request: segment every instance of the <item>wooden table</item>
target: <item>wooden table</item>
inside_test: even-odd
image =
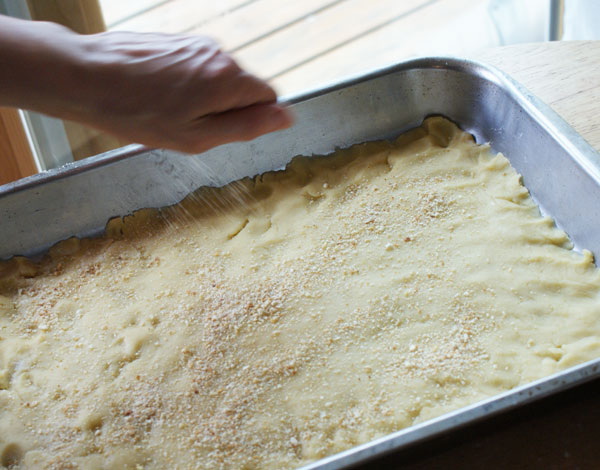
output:
[[[472,58],[498,67],[523,85],[536,96],[548,104],[593,146],[600,151],[600,41],[569,41],[511,46],[492,49],[472,56]]]
[[[372,470],[385,468],[434,469],[600,469],[600,379],[592,382],[538,403],[534,405],[465,429],[454,435],[423,444],[400,454],[381,459],[360,468]],[[568,42],[513,46],[494,49],[472,56],[478,60],[496,66],[506,72],[547,103],[566,120],[591,144],[600,151],[600,41]]]

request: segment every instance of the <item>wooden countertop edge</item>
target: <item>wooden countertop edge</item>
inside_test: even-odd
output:
[[[559,42],[527,44],[508,46],[491,49],[469,56],[469,58],[497,67],[512,77],[544,102],[548,104],[595,148],[600,151],[600,41],[564,41]]]

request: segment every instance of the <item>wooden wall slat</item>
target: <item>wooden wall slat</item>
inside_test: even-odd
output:
[[[18,110],[10,108],[0,108],[0,184],[4,184],[37,173],[37,168],[19,115]]]
[[[189,0],[172,0],[169,2],[159,6],[132,18],[117,25],[115,29],[125,31],[157,32],[174,33],[182,32],[198,26],[204,22],[223,14],[242,5],[250,2],[252,0],[223,0],[211,1]]]
[[[456,32],[457,23],[466,33],[466,37],[472,37],[474,32],[482,31],[493,26],[485,23],[469,22],[471,16],[478,17],[472,12],[477,8],[485,7],[485,3],[480,0],[458,0],[446,1],[442,0],[428,5],[377,30],[359,37],[333,50],[315,58],[276,77],[273,81],[274,86],[282,93],[292,93],[394,63],[414,56],[452,54],[457,41],[462,41]],[[462,48],[472,47],[474,52],[482,45],[472,42],[463,44]]]
[[[292,1],[270,0],[257,0],[226,15],[217,18],[191,30],[190,33],[207,35],[217,39],[222,47],[227,50],[237,49],[278,29],[282,29],[290,23],[321,11],[344,0],[314,0]]]
[[[153,8],[160,4],[165,3],[165,0],[101,0],[102,11],[106,24],[109,29],[116,23],[121,22]]]
[[[414,10],[426,4],[432,0],[383,0],[376,2],[369,0],[347,0],[324,11],[310,20],[302,21],[243,48],[235,53],[235,57],[246,67],[261,77],[270,78],[274,77],[354,38],[359,37],[372,28],[382,24],[393,18],[403,15],[409,15]],[[357,61],[356,57],[348,60]],[[359,56],[358,61],[365,59]]]
[[[64,25],[81,34],[98,33],[106,30],[101,8],[98,0],[27,0],[32,19],[39,20],[50,21]]]

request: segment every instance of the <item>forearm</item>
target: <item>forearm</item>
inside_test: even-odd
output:
[[[81,60],[85,53],[85,43],[79,35],[59,25],[52,23],[19,20],[0,15],[0,106],[10,106],[33,110],[53,115],[73,116],[77,114],[74,108],[80,106],[87,93],[82,86],[86,80],[86,72]]]
[[[80,35],[56,24],[18,20],[0,15],[0,106],[10,106],[37,111],[60,118],[78,121],[122,138],[154,146],[171,148],[188,152],[200,152],[223,143],[250,139],[291,125],[291,116],[276,103],[276,94],[268,84],[243,70],[209,38],[198,36],[109,32],[91,35]]]

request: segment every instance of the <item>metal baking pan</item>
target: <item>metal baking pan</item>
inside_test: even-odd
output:
[[[140,208],[172,205],[200,186],[220,186],[237,179],[284,167],[294,155],[322,155],[359,142],[390,138],[418,125],[428,115],[441,114],[456,122],[461,128],[473,134],[479,143],[489,142],[494,150],[503,152],[517,171],[523,175],[523,181],[544,213],[551,215],[577,246],[600,255],[600,155],[554,112],[498,70],[472,61],[450,58],[423,58],[404,62],[285,100],[292,106],[297,122],[293,128],[262,137],[250,143],[228,144],[194,157],[164,150],[150,150],[140,146],[129,146],[0,187],[0,259],[18,255],[36,256],[60,240],[73,236],[83,237],[101,234],[109,218],[126,215]],[[308,465],[305,469],[340,469],[355,465],[377,456],[398,450],[492,415],[523,405],[600,376],[600,358],[470,406]]]

